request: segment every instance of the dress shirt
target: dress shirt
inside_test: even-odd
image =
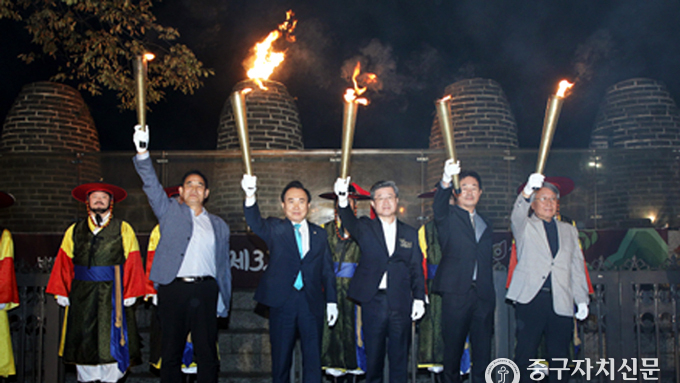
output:
[[[177,275],[179,277],[185,277],[216,276],[215,247],[215,237],[213,228],[207,211],[203,208],[202,212],[197,216],[191,211],[193,222],[193,231],[180,268]]]
[[[554,218],[549,222],[543,221],[544,227],[546,232],[546,236],[548,241],[551,252],[553,258],[555,257],[559,249],[559,244],[557,228],[556,219]],[[543,286],[545,288],[552,289],[552,273],[550,273]]]
[[[396,242],[397,221],[395,217],[392,223],[387,223],[383,220],[379,218],[381,223],[388,252],[388,255],[391,257],[394,253]],[[385,272],[383,276],[379,285],[379,289],[387,289],[387,272]]]
[[[304,256],[309,250],[310,245],[309,228],[308,223],[306,219],[304,219],[299,223],[300,225],[299,232],[300,232],[302,244],[302,248],[303,254],[300,258],[304,258]],[[295,230],[294,226],[293,229]]]
[[[475,232],[475,237],[478,242],[479,240],[479,236],[477,235],[475,219],[476,215],[476,208],[473,212],[469,213],[474,234]],[[476,282],[477,275],[478,265],[476,260],[475,263],[472,280]]]

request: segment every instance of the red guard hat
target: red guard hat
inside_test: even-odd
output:
[[[554,185],[559,189],[560,193],[560,197],[564,197],[573,191],[575,187],[574,181],[566,177],[557,176],[555,177],[545,177],[544,182],[548,182]],[[526,182],[520,185],[517,190],[518,194],[522,192],[526,184]]]
[[[0,208],[5,208],[10,206],[14,204],[15,202],[15,198],[12,194],[0,191]]]
[[[168,187],[164,188],[164,190],[169,198],[176,197],[174,196],[179,196],[180,192],[179,191],[179,185],[175,185],[177,186]]]
[[[77,200],[84,203],[86,202],[89,194],[96,191],[102,191],[107,193],[112,196],[114,202],[118,203],[124,200],[127,196],[127,192],[123,189],[117,186],[105,183],[99,182],[94,182],[80,185],[72,190],[72,196]]]
[[[349,190],[349,198],[357,200],[371,200],[370,193],[355,183],[351,183]],[[328,192],[319,195],[319,197],[324,199],[333,200],[338,199],[334,192]]]
[[[436,187],[430,190],[430,191],[419,194],[417,197],[418,198],[424,199],[425,198],[433,198],[435,194],[436,190]]]

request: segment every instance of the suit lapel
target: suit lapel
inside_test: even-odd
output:
[[[563,230],[563,229],[560,224],[559,226],[559,221],[557,221],[556,218],[552,218],[556,220],[555,222],[556,223],[558,246],[558,251],[555,257],[555,260],[563,251],[563,239],[566,234]]]
[[[378,242],[380,243],[384,253],[388,258],[389,254],[387,246],[385,240],[385,234],[382,227],[382,223],[379,218],[377,218],[373,220],[373,229],[375,234],[379,240]],[[398,233],[397,231],[397,235],[398,237]]]
[[[294,254],[297,254],[299,258],[299,252],[296,238],[295,236],[294,227],[291,221],[286,218],[284,221],[284,239],[288,247],[294,249]]]
[[[309,240],[309,249],[304,258],[303,261],[308,258],[314,257],[312,256],[315,255],[315,237],[316,239],[318,234],[317,232],[317,228],[314,226],[308,221],[307,224],[308,224]]]
[[[453,208],[456,212],[455,216],[461,223],[465,227],[464,234],[471,238],[475,243],[477,242],[476,238],[476,234],[471,222],[469,213],[463,209],[458,206],[454,206]]]

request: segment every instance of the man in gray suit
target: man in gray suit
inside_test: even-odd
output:
[[[229,256],[229,227],[221,218],[207,212],[203,205],[209,194],[208,181],[202,173],[197,170],[186,172],[179,189],[181,201],[168,197],[158,179],[148,152],[149,130],[136,125],[133,139],[138,153],[133,159],[134,165],[144,184],[143,189],[159,222],[161,235],[149,277],[157,285],[159,310],[162,329],[161,382],[178,382],[182,381],[181,360],[188,333],[191,332],[199,366],[197,380],[201,382],[217,382],[220,364],[217,349],[217,317],[227,317],[231,293],[231,278]]]
[[[511,216],[512,230],[516,241],[518,262],[506,298],[515,303],[517,328],[517,339],[515,360],[521,372],[521,382],[530,382],[530,359],[536,359],[537,348],[544,335],[547,354],[545,359],[551,364],[550,368],[563,367],[565,363],[554,359],[559,358],[568,359],[573,326],[573,316],[582,321],[588,314],[588,288],[582,252],[579,246],[577,230],[571,225],[554,219],[557,209],[559,190],[555,185],[544,181],[544,175],[535,173],[530,176],[522,193],[517,197]],[[550,382],[562,380],[568,381],[569,373],[564,371],[559,380],[556,371],[551,370]],[[578,310],[574,315],[575,304]]]

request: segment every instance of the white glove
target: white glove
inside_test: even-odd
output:
[[[335,324],[338,318],[338,313],[337,304],[335,303],[327,303],[327,307],[326,309],[328,326],[331,327]]]
[[[254,196],[256,191],[257,191],[257,177],[246,174],[244,174],[241,182],[241,186],[246,196],[246,198],[250,198]]]
[[[149,301],[150,298],[152,304],[155,306],[159,305],[158,304],[158,299],[157,294],[146,294],[145,299],[145,301]]]
[[[4,310],[6,306],[6,304],[4,303],[0,303],[0,310]]]
[[[146,152],[148,148],[149,138],[149,129],[147,125],[145,130],[143,130],[141,125],[136,125],[134,128],[135,131],[133,137],[133,141],[136,147],[137,153],[142,153]]]
[[[529,177],[527,182],[523,190],[523,195],[528,198],[535,190],[541,188],[545,178],[545,176],[539,173],[532,173]]]
[[[125,307],[129,307],[135,304],[135,303],[137,299],[136,297],[131,297],[133,298],[126,298],[123,303]]]
[[[576,319],[581,320],[587,319],[589,311],[587,303],[579,303],[577,306],[577,312],[575,315]]]
[[[338,198],[338,206],[342,208],[347,207],[348,203],[349,194],[348,193],[351,176],[346,178],[337,178],[337,179],[334,185],[334,191]]]
[[[411,317],[412,321],[416,321],[420,319],[425,313],[425,305],[423,300],[421,300],[417,299],[413,301],[412,313]]]
[[[68,297],[67,297],[56,295],[56,300],[58,305],[62,307],[66,307],[70,305],[70,302]]]
[[[448,159],[444,165],[444,171],[442,177],[442,182],[445,184],[450,184],[454,175],[459,175],[461,170],[460,167],[460,161],[453,162],[453,159]]]

